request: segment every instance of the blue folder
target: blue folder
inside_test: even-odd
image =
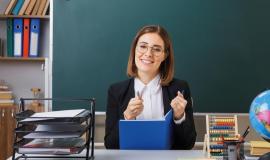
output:
[[[120,120],[119,123],[119,131],[120,145],[120,149],[124,149],[147,150],[166,150],[171,148],[172,127],[173,119],[172,114],[172,110],[170,110],[165,116],[165,118],[160,120]]]
[[[13,26],[14,24],[13,28],[14,34],[13,33],[14,39],[13,37],[14,45],[13,43],[14,47],[13,56],[16,57],[21,57],[23,53],[23,19],[21,18],[15,18],[14,21]]]
[[[31,25],[30,30],[30,38],[29,57],[38,57],[39,53],[38,54],[39,48],[39,42],[40,26],[40,19],[33,18],[32,20],[31,18],[30,27]]]

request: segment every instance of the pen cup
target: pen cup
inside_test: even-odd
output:
[[[234,140],[225,140],[223,146],[224,144],[224,151],[223,160],[243,160],[245,159],[244,154],[244,143],[242,141]]]

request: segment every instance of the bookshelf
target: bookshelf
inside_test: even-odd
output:
[[[28,61],[37,62],[45,62],[45,58],[41,57],[33,58],[29,57],[31,58],[25,58],[11,57],[0,57],[0,62],[3,61],[11,61],[9,62],[16,61],[26,61],[30,62]]]
[[[3,42],[3,55],[5,56],[0,57],[0,80],[3,80],[7,83],[11,90],[15,101],[15,105],[11,107],[12,106],[0,106],[1,115],[4,110],[6,114],[8,110],[14,111],[10,108],[14,108],[18,109],[19,98],[23,97],[28,98],[33,98],[33,93],[31,92],[31,88],[40,88],[41,90],[40,98],[51,97],[50,90],[51,85],[50,81],[50,75],[52,48],[52,17],[52,0],[50,0],[50,7],[49,14],[44,16],[28,15],[19,16],[17,15],[4,15],[4,11],[6,7],[3,6],[7,4],[11,1],[9,0],[2,0],[0,3],[0,38]],[[13,20],[16,18],[30,18],[28,19],[36,18],[40,19],[39,43],[38,50],[39,57],[30,57],[26,58],[20,57],[7,57],[7,20],[11,19]],[[16,113],[12,113],[10,117],[8,113],[1,120],[3,126],[11,126],[7,129],[1,129],[6,132],[1,132],[1,135],[6,134],[10,135],[14,131],[15,125],[9,124],[14,121],[15,123],[15,118],[13,118]],[[12,150],[12,140],[4,141],[4,139],[0,139],[0,148],[2,148],[0,160],[11,156]],[[47,111],[49,110],[48,103],[44,103],[44,110]]]
[[[4,13],[0,13],[0,38],[3,42],[3,51],[4,57],[0,57],[0,79],[5,81],[10,87],[13,93],[14,100],[18,105],[19,98],[24,97],[32,98],[33,95],[30,89],[34,87],[42,89],[41,90],[40,98],[51,97],[50,94],[50,78],[51,54],[52,48],[51,50],[52,38],[51,34],[52,26],[51,18],[52,8],[52,1],[50,0],[50,8],[49,15],[42,16],[32,15],[25,15],[21,16],[15,15],[4,15]],[[30,57],[26,58],[20,57],[7,57],[7,20],[15,18],[36,18],[40,19],[39,47],[38,51],[39,55],[38,57]],[[6,4],[11,0],[2,0],[0,4]],[[45,104],[45,111],[49,110],[48,104]]]
[[[9,15],[6,15],[0,14],[0,19],[16,18],[37,18],[47,20],[51,19],[50,18],[50,16],[49,15],[43,16],[34,16],[33,15],[31,16],[22,15],[24,16]]]

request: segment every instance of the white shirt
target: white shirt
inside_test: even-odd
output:
[[[137,78],[134,79],[134,88],[135,94],[136,96],[138,92],[143,101],[144,110],[135,118],[138,119],[160,119],[164,118],[164,105],[163,101],[162,88],[160,84],[160,75],[158,75],[146,85],[141,81]],[[179,120],[174,120],[176,124],[178,124],[182,123],[185,119],[185,113],[184,116]]]

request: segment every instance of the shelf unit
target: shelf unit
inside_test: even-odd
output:
[[[11,57],[0,57],[0,61],[8,61],[12,62],[13,61],[26,61],[41,62],[45,62],[46,59],[42,57],[33,58],[29,57],[31,58],[25,58]]]
[[[34,97],[30,89],[35,87],[41,89],[41,93],[40,98],[47,97],[51,97],[51,69],[52,63],[51,57],[52,53],[52,32],[52,0],[50,3],[50,10],[49,15],[43,16],[26,16],[6,15],[0,14],[0,37],[4,42],[4,55],[7,55],[7,26],[6,22],[8,19],[21,18],[39,18],[40,20],[39,50],[39,57],[34,58],[34,57],[25,58],[15,57],[0,57],[0,80],[4,80],[10,87],[13,93],[15,101],[18,105],[19,98],[23,97],[28,98]],[[45,106],[45,111],[49,111],[50,109],[48,102]],[[3,2],[9,1],[11,0],[3,0]]]
[[[49,21],[50,17],[49,15],[43,16],[30,16],[32,15],[28,16],[24,15],[23,16],[11,15],[6,15],[0,14],[0,19],[16,18],[35,18],[44,19],[48,19]]]

